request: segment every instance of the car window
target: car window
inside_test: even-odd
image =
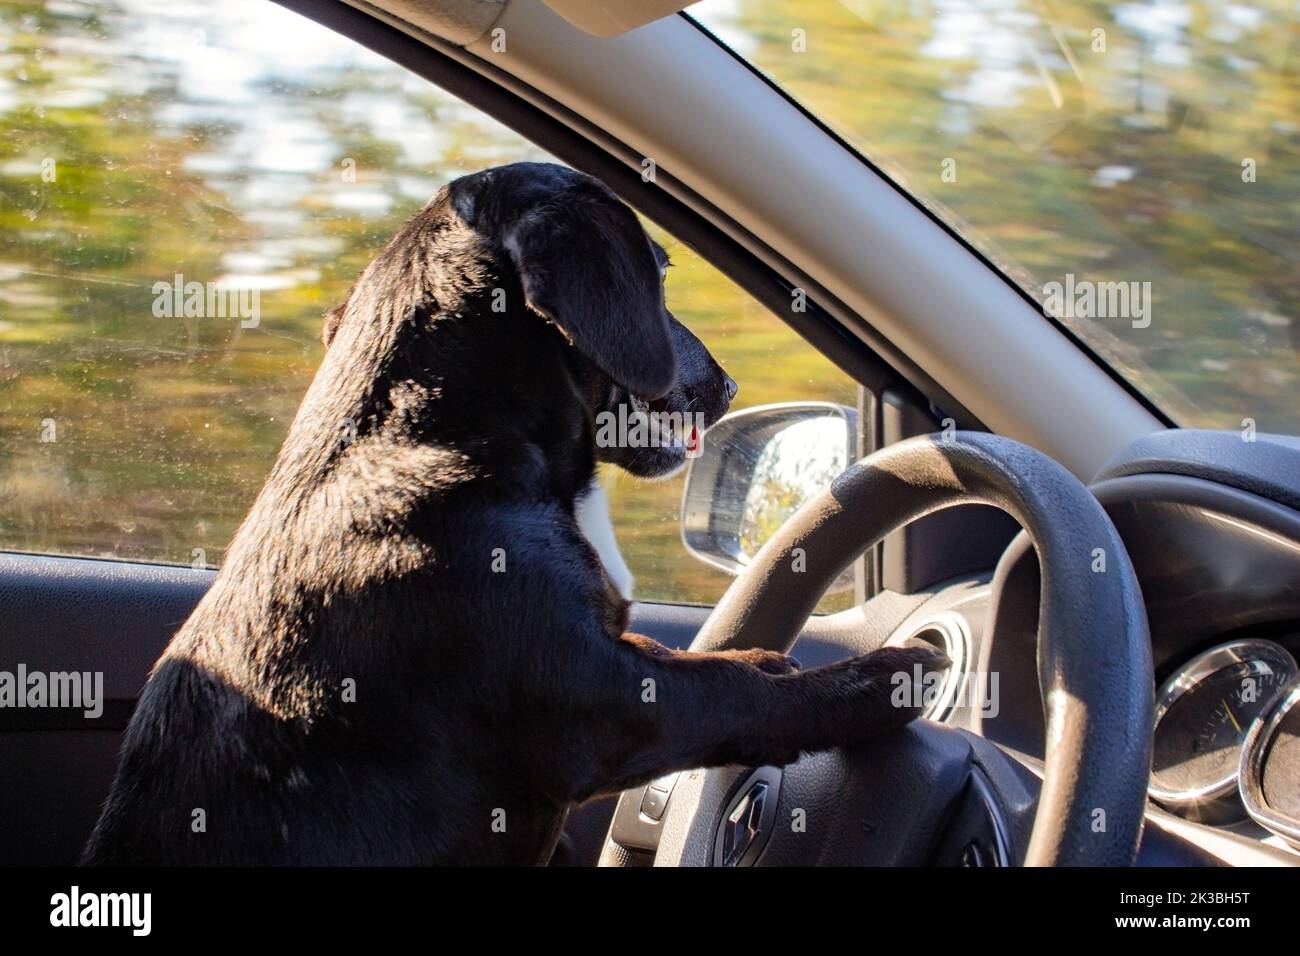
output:
[[[264,0],[192,5],[146,0],[86,3],[54,0],[0,4],[0,549],[215,566],[263,481],[322,353],[321,318],[389,237],[448,179],[493,164],[551,157],[493,120],[356,44]],[[676,261],[668,283],[669,306],[702,337],[742,387],[737,407],[798,397],[854,402],[853,383],[683,244],[656,230]],[[643,599],[712,602],[730,580],[687,555],[677,530],[682,479],[643,483],[611,472],[604,475],[622,548]]]
[[[1300,99],[1295,46],[1298,7],[1290,0],[1264,0],[1246,5],[1218,0],[1161,0],[1157,2],[981,0],[704,0],[687,11],[914,195],[1180,425],[1300,432]]]

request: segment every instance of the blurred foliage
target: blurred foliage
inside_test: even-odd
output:
[[[264,0],[204,4],[193,0],[0,0],[0,547],[22,550],[215,565],[264,478],[320,356],[320,319],[389,236],[449,178],[495,163],[550,157],[498,124],[400,68]],[[1109,4],[1084,0],[1050,6],[1029,0],[847,1],[710,0],[692,9],[1032,291],[1061,276],[1152,281],[1156,300],[1151,329],[1076,322],[1077,333],[1185,423],[1233,427],[1252,416],[1262,429],[1297,431],[1297,223],[1300,218],[1294,11],[1210,3]],[[742,388],[735,407],[803,399],[855,402],[854,383],[691,251],[652,228],[673,256],[668,305],[702,337]],[[712,603],[730,579],[687,556],[677,526],[682,478],[653,483],[605,473],[621,542],[644,598]],[[226,319],[154,318],[152,285],[174,277],[259,289],[260,321],[254,329]],[[1107,29],[1108,52],[1091,55],[1088,40],[1097,24]],[[1241,158],[1257,159],[1258,182],[1241,182]],[[957,159],[956,183],[939,179],[942,159]],[[807,53],[792,51],[792,30],[805,31]],[[1148,8],[1164,32],[1136,26]]]
[[[0,2],[0,476],[0,548],[163,562],[216,564],[259,488],[321,355],[320,322],[375,252],[448,179],[492,164],[551,157],[477,111],[331,32],[261,0],[192,5],[134,0],[86,2]],[[675,260],[668,287],[670,308],[701,335],[743,388],[736,406],[802,398],[855,402],[854,383],[699,257],[652,226]],[[622,545],[643,598],[713,602],[731,579],[686,554],[677,526],[682,479],[651,483],[611,472],[605,476]],[[255,329],[221,318],[155,318],[152,286],[180,274],[187,280],[258,287],[261,313]]]
[[[1151,327],[1135,329],[1125,317],[1065,320],[1078,336],[1182,425],[1240,429],[1249,417],[1261,431],[1300,432],[1300,10],[1292,0],[1153,0],[1144,3],[1094,0],[706,0],[689,11],[947,222],[1041,303],[1045,284],[1073,276],[1093,282],[1151,282]]]

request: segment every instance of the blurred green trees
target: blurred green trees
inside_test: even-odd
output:
[[[144,0],[86,3],[0,2],[0,527],[0,548],[154,561],[215,564],[259,488],[320,357],[320,319],[389,237],[448,179],[488,165],[549,156],[496,123],[353,43],[262,0],[242,0],[216,8],[176,7]],[[745,405],[802,396],[854,401],[854,386],[829,363],[687,249],[656,229],[675,259],[669,303],[743,383]],[[714,600],[728,580],[685,555],[676,529],[681,480],[655,483],[609,474],[614,512],[643,595],[684,600]],[[154,318],[152,285],[183,279],[258,288],[261,311],[255,329],[224,318]]]
[[[264,0],[205,5],[148,0],[0,0],[0,548],[214,565],[261,483],[320,356],[320,319],[389,236],[449,178],[496,163],[549,157],[499,125],[407,72]],[[1168,2],[1118,7],[1090,0],[1048,5],[1010,0],[709,1],[691,8],[1032,291],[1070,271],[1083,278],[1152,281],[1157,305],[1151,329],[1078,322],[1075,331],[1185,423],[1297,431],[1300,180],[1294,11],[1284,6]],[[688,249],[655,231],[674,257],[668,304],[701,336],[741,385],[738,406],[801,399],[855,402],[853,383]],[[681,480],[647,482],[606,474],[622,544],[644,597],[713,601],[728,580],[685,555],[676,526]],[[222,318],[154,318],[152,285],[174,277],[259,289],[261,313],[256,329]],[[1106,29],[1106,53],[1092,53],[1093,30]],[[1242,182],[1242,161],[1256,160],[1256,181]],[[944,159],[955,159],[956,180],[942,179]],[[792,31],[803,30],[806,53],[792,49]]]

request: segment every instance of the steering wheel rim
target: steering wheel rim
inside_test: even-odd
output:
[[[1151,735],[1154,691],[1147,620],[1138,582],[1121,539],[1098,501],[1073,475],[1043,453],[1004,437],[958,431],[945,437],[926,436],[894,444],[856,463],[782,525],[726,593],[692,643],[692,652],[754,647],[787,652],[827,587],[852,560],[884,537],[916,519],[951,505],[976,503],[997,506],[1019,521],[1039,555],[1040,577],[1038,668],[1046,724],[1046,756],[1037,810],[1024,861],[1026,865],[1132,865],[1143,825],[1151,760]]]

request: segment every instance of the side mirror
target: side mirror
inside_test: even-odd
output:
[[[834,403],[800,402],[752,407],[723,417],[706,432],[704,454],[689,461],[682,510],[682,536],[686,549],[698,559],[734,575],[739,574],[773,533],[807,500],[824,489],[856,458],[857,411]],[[832,593],[853,587],[852,571],[848,571],[827,592]]]

